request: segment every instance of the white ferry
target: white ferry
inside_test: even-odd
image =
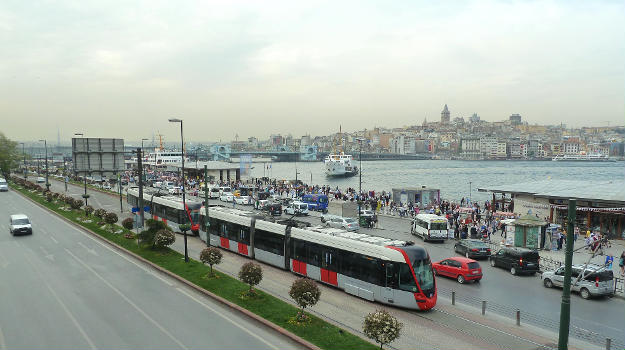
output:
[[[148,164],[154,166],[165,166],[173,164],[178,164],[182,162],[182,152],[178,151],[169,151],[164,149],[160,149],[156,148],[154,152],[149,153],[144,160],[145,164]],[[188,162],[189,158],[185,156],[185,161]]]
[[[347,155],[342,152],[335,154],[331,154],[326,157],[324,161],[325,167],[325,172],[327,176],[336,177],[344,177],[353,176],[358,174],[358,168],[351,163],[353,159],[352,155]]]
[[[567,155],[568,154],[562,155],[557,155],[551,159],[554,161],[579,161],[600,162],[604,162],[615,161],[611,159],[606,155],[600,154],[591,154],[579,153],[581,154]]]

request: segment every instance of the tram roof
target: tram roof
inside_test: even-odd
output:
[[[304,229],[292,228],[291,233],[293,238],[304,237],[309,241],[330,246],[336,248],[390,260],[404,261],[404,257],[400,252],[387,248],[387,246],[406,247],[414,244],[410,242],[403,241],[353,232],[349,232],[341,229],[333,228],[328,228],[320,226],[315,226]]]

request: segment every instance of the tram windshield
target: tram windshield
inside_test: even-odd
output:
[[[427,294],[431,293],[434,289],[434,278],[430,259],[429,258],[417,260],[413,261],[413,268],[419,285],[423,293]]]

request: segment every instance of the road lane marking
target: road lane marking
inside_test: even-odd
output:
[[[188,350],[188,348],[179,340],[175,337],[166,329],[138,306],[124,294],[96,271],[66,248],[64,250],[78,262],[99,279],[106,285],[121,297],[130,305],[166,335],[183,349]]]
[[[92,350],[97,350],[97,348],[91,339],[71,312],[63,301],[59,297],[58,295],[52,288],[44,278],[43,274],[41,272],[36,266],[28,255],[24,254],[25,257],[28,262],[33,268],[39,276],[39,277],[43,282],[64,311],[81,334],[89,345]]]
[[[51,261],[53,261],[55,260],[54,255],[49,253],[43,246],[40,246],[40,248],[44,254],[45,257]]]
[[[0,349],[3,350],[7,349],[7,348],[4,335],[2,329],[2,327],[0,327]]]
[[[90,248],[89,248],[81,242],[78,242],[78,244],[88,251],[90,253],[96,256],[100,256],[99,255],[94,249]]]
[[[271,348],[275,350],[279,350],[280,349],[263,338],[256,334],[255,334],[248,329],[239,324],[235,321],[219,311],[213,308],[207,304],[180,288],[176,288],[176,290],[190,298],[221,317],[228,321],[233,325],[239,328],[255,338],[259,340]]]
[[[60,243],[50,234],[49,235],[50,239],[56,243],[56,244]]]

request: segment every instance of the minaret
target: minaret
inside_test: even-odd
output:
[[[448,124],[450,121],[450,113],[448,109],[448,106],[445,104],[443,111],[441,113],[441,123],[444,124]]]

